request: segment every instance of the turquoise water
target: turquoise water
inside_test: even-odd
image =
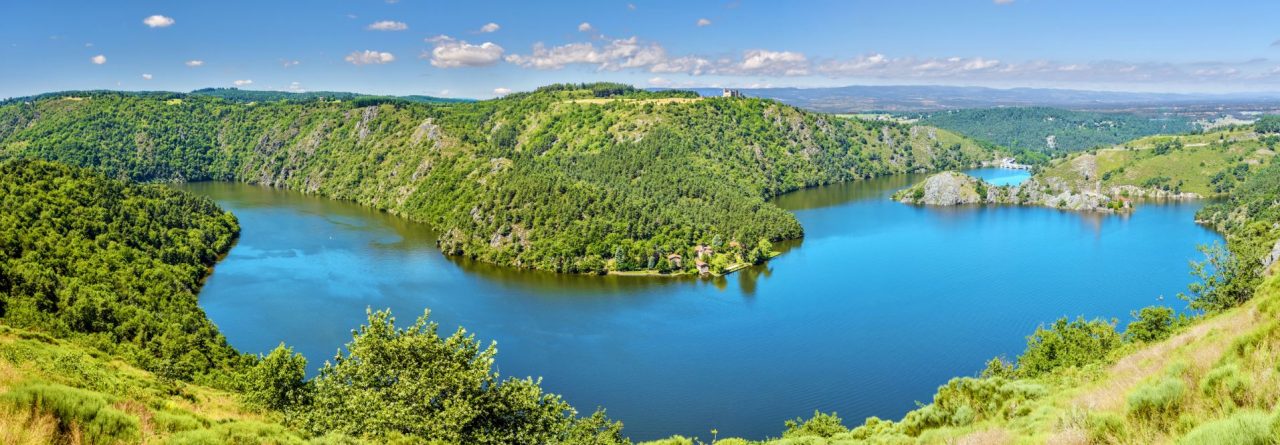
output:
[[[1184,307],[1173,296],[1189,283],[1187,261],[1198,257],[1194,246],[1219,239],[1192,222],[1198,204],[1147,205],[1128,216],[1085,215],[1041,208],[920,208],[890,202],[886,195],[922,177],[905,176],[801,191],[781,197],[776,203],[794,211],[806,229],[806,239],[782,246],[787,252],[766,265],[714,280],[569,276],[504,269],[443,257],[434,247],[428,228],[351,204],[255,186],[219,183],[191,184],[186,189],[211,196],[240,217],[242,239],[215,269],[201,294],[201,305],[236,348],[264,353],[283,341],[306,355],[313,369],[332,356],[364,317],[366,307],[393,309],[403,324],[428,309],[446,332],[463,325],[484,341],[498,341],[498,368],[504,376],[542,376],[544,388],[562,395],[583,412],[603,405],[634,440],[679,434],[708,438],[711,427],[724,436],[759,438],[781,434],[784,420],[821,411],[836,411],[851,425],[870,415],[898,419],[953,376],[975,374],[993,355],[1016,355],[1035,326],[1067,314],[1127,319],[1129,311],[1159,302]]]
[[[971,170],[966,172],[972,176],[977,177],[997,186],[1016,185],[1030,178],[1031,173],[1027,170],[996,168],[983,168]]]

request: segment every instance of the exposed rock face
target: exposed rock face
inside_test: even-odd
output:
[[[922,183],[908,189],[913,191],[908,196],[897,198],[906,202],[927,205],[945,206],[982,203],[987,199],[978,193],[978,187],[980,180],[958,172],[943,172],[931,176]],[[914,190],[918,188],[922,193]]]
[[[992,204],[1037,205],[1067,210],[1108,212],[1123,211],[1131,208],[1129,200],[1117,191],[1113,196],[1089,190],[1077,191],[1059,178],[1034,178],[1016,186],[995,186],[979,179],[957,172],[943,172],[931,176],[921,183],[898,192],[893,199],[909,204],[946,206],[972,204]],[[1138,196],[1150,196],[1146,194],[1134,192]]]
[[[1268,255],[1263,258],[1264,270],[1269,270],[1280,258],[1280,241],[1277,241],[1273,246],[1273,248]]]

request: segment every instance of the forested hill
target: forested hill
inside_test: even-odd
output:
[[[1108,146],[1155,134],[1175,134],[1191,132],[1196,128],[1189,120],[1177,117],[1154,117],[1123,113],[1109,113],[1078,111],[1041,107],[1003,107],[1001,108],[965,109],[906,115],[920,119],[920,123],[940,127],[977,139],[991,142],[1009,148],[1029,150],[1049,154],[1077,151],[1100,146]]]
[[[694,261],[667,261],[674,253],[691,259],[698,244],[714,247],[713,270],[738,262],[761,261],[768,253],[768,242],[802,236],[802,230],[794,216],[766,202],[767,197],[803,187],[911,171],[959,168],[993,157],[992,153],[945,131],[892,123],[856,121],[806,112],[767,99],[698,98],[687,92],[646,92],[617,84],[557,85],[496,100],[445,105],[387,101],[234,101],[202,95],[166,93],[130,94],[105,92],[52,96],[0,106],[0,157],[35,157],[96,168],[113,176],[145,181],[229,180],[280,186],[361,203],[435,225],[444,251],[499,264],[566,272],[603,272],[607,270],[691,270]]]

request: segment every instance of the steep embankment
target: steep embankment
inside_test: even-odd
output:
[[[770,241],[800,237],[803,231],[792,215],[764,201],[770,196],[804,187],[903,172],[960,168],[991,157],[990,152],[952,134],[922,127],[850,120],[806,112],[768,100],[689,97],[679,92],[651,93],[607,85],[557,86],[478,103],[439,105],[376,100],[237,103],[199,95],[103,93],[55,96],[0,107],[0,156],[32,156],[100,169],[111,175],[146,181],[231,180],[285,187],[362,203],[434,225],[442,234],[439,242],[445,251],[503,265],[569,272],[593,272],[637,270],[692,271],[699,246],[711,246],[716,253],[712,267],[766,258]]]

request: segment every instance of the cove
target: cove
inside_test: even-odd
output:
[[[758,439],[781,434],[784,420],[811,415],[814,410],[835,411],[851,426],[868,416],[897,419],[953,376],[976,374],[993,355],[1016,356],[1030,331],[1063,315],[1129,319],[1129,312],[1154,303],[1185,308],[1175,296],[1190,280],[1187,261],[1200,258],[1194,247],[1221,238],[1192,222],[1198,203],[1143,205],[1130,215],[1091,215],[1028,207],[919,208],[891,202],[887,195],[924,177],[908,175],[803,190],[782,196],[774,202],[795,212],[807,232],[804,239],[779,245],[785,253],[769,263],[717,279],[571,276],[507,269],[443,256],[433,245],[435,235],[427,227],[356,205],[277,189],[230,183],[194,183],[181,188],[210,196],[241,220],[241,240],[216,267],[200,294],[200,304],[236,349],[264,354],[282,341],[307,356],[312,372],[337,351],[364,320],[366,308],[391,308],[403,326],[427,309],[446,335],[462,325],[485,342],[498,341],[497,369],[505,376],[542,376],[543,386],[588,413],[598,405],[626,424],[625,434],[639,441],[677,434],[707,438],[712,427],[721,435]]]

